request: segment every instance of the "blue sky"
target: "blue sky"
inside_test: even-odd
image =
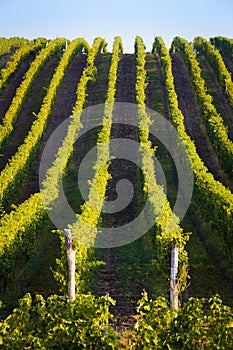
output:
[[[126,52],[133,52],[135,35],[140,35],[144,40],[147,51],[151,50],[153,38],[158,35],[162,36],[168,48],[174,36],[179,35],[190,41],[196,36],[202,36],[206,38],[218,35],[233,37],[233,0],[180,0],[176,1],[168,0],[122,0],[114,1],[100,0],[96,1],[88,0],[33,0],[0,0],[0,36],[8,37],[15,36],[22,36],[30,39],[42,36],[48,38],[64,37],[71,39],[78,37],[84,37],[90,44],[97,35],[106,39],[111,49],[114,36],[118,35],[122,37]]]

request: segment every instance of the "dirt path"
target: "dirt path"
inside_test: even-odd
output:
[[[136,68],[136,60],[135,55],[129,54],[123,54],[119,62],[117,79],[116,86],[116,96],[115,98],[116,102],[122,102],[135,103],[135,90]]]
[[[196,146],[197,152],[204,163],[211,173],[214,175],[215,179],[223,183],[227,187],[233,190],[233,186],[225,172],[222,170],[220,161],[209,139],[204,126],[196,97],[188,71],[186,66],[182,58],[177,54],[172,54],[172,66],[174,78],[175,89],[178,96],[178,100],[179,106],[184,116],[184,121],[187,134],[194,140]]]
[[[110,325],[118,332],[122,332],[128,329],[132,326],[134,322],[135,308],[131,301],[130,297],[127,296],[127,292],[122,290],[122,288],[118,271],[118,267],[122,264],[118,254],[117,249],[113,248],[105,249],[104,258],[105,266],[101,269],[100,274],[98,277],[98,281],[95,287],[93,287],[93,291],[97,296],[101,296],[108,295],[116,301],[116,305],[110,307],[110,311],[113,317],[110,321]]]
[[[22,81],[23,77],[29,68],[30,67],[30,63],[34,60],[35,56],[35,54],[31,54],[27,59],[20,63],[16,70],[11,76],[8,81],[6,86],[0,94],[0,121],[1,123],[4,116],[9,107],[17,89],[20,85]]]

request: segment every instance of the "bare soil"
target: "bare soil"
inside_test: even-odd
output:
[[[116,94],[115,98],[116,102],[122,102],[135,103],[136,101],[135,85],[136,73],[136,60],[135,55],[129,54],[123,54],[119,62],[117,78],[116,87]]]

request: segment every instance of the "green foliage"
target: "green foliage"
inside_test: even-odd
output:
[[[34,253],[33,247],[40,231],[45,224],[46,213],[43,206],[40,194],[35,194],[22,204],[11,211],[10,214],[6,214],[1,218],[0,231],[0,289],[3,291],[8,284],[14,281],[16,266],[21,263],[23,265]]]
[[[215,46],[221,53],[231,56],[233,55],[233,39],[228,38],[220,36],[218,36],[216,37],[210,38],[210,40],[211,44]]]
[[[90,294],[78,294],[75,302],[69,302],[66,297],[53,295],[45,299],[39,294],[33,300],[30,294],[26,294],[19,302],[19,306],[4,321],[0,321],[0,344],[3,349],[93,349],[128,349],[135,350],[190,349],[208,349],[231,350],[233,345],[233,315],[231,309],[223,304],[219,296],[215,296],[209,299],[202,299],[190,298],[186,304],[176,312],[170,310],[165,299],[160,297],[155,300],[149,300],[146,292],[138,303],[137,312],[138,310],[137,321],[132,332],[127,334],[123,334],[122,339],[108,326],[108,321],[111,317],[108,307],[115,302],[109,297],[96,298]],[[127,347],[126,342],[127,337],[129,341]]]
[[[203,117],[208,134],[213,145],[222,160],[223,166],[230,175],[232,174],[233,170],[233,143],[229,138],[227,129],[224,124],[223,120],[221,116],[217,111],[215,107],[212,102],[212,97],[207,91],[204,80],[201,75],[201,70],[197,61],[195,52],[192,49],[190,45],[186,40],[179,37],[175,37],[172,43],[171,52],[174,50],[178,51],[184,58],[187,65],[192,78],[193,83],[198,99],[199,104]],[[200,43],[200,38],[198,38],[196,43]]]
[[[13,52],[19,48],[30,43],[30,40],[20,37],[12,37],[10,38],[0,37],[0,56],[1,56],[9,52]],[[31,41],[34,42],[35,42],[35,40]]]
[[[194,39],[194,48],[205,55],[208,61],[212,67],[216,75],[224,93],[226,94],[230,104],[233,109],[233,83],[231,79],[231,75],[229,71],[227,69],[224,62],[222,57],[218,50],[209,42],[201,37],[198,37]]]
[[[177,312],[170,310],[165,299],[161,297],[155,300],[148,300],[148,296],[145,292],[138,304],[138,310],[139,314],[137,322],[135,326],[135,334],[132,340],[132,344],[131,349],[138,349],[142,350],[153,349],[220,349],[231,349],[233,345],[233,315],[231,309],[227,306],[223,305],[222,301],[219,296],[215,296],[209,299],[200,299],[192,298]]]
[[[96,298],[90,294],[79,294],[74,302],[69,302],[64,296],[53,295],[45,299],[40,295],[37,295],[34,301],[30,294],[26,294],[23,299],[20,300],[19,305],[7,319],[0,324],[0,343],[3,349],[45,349],[91,349],[96,350],[109,349],[117,349],[117,338],[114,332],[109,328],[107,334],[106,332],[108,319],[110,319],[109,306],[113,304],[113,300],[109,297]]]

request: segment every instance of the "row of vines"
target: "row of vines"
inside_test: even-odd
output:
[[[53,77],[37,118],[33,124],[29,133],[25,140],[11,160],[1,173],[2,197],[2,205],[6,206],[10,201],[14,193],[20,185],[22,180],[30,170],[30,163],[39,148],[39,142],[42,137],[47,124],[56,95],[56,93],[64,77],[66,70],[74,55],[85,47],[88,52],[89,45],[82,39],[76,39],[70,44],[62,57],[60,62]],[[7,276],[14,276],[13,268],[19,259],[19,255],[26,254],[29,258],[33,253],[33,245],[40,230],[46,223],[47,218],[40,193],[33,195],[27,200],[9,213],[4,215],[1,221],[1,261],[3,267],[1,273],[3,286]]]
[[[196,55],[189,44],[186,40],[178,37],[175,37],[172,43],[171,51],[178,51],[184,58],[188,66],[197,95],[201,111],[202,111],[204,121],[210,138],[214,147],[222,160],[223,166],[230,175],[233,170],[233,143],[229,138],[227,129],[224,124],[222,116],[218,113],[215,107],[212,102],[212,96],[207,93],[205,84],[204,80],[201,75],[201,70],[195,56]]]
[[[233,199],[231,192],[223,186],[220,182],[216,181],[211,173],[210,174],[197,153],[194,143],[186,133],[184,125],[184,118],[178,107],[178,102],[173,81],[172,68],[172,63],[171,58],[161,38],[156,38],[154,44],[154,50],[158,52],[164,69],[166,79],[167,93],[170,111],[170,117],[177,129],[188,150],[195,178],[195,184],[194,195],[199,207],[201,207],[201,214],[211,222],[213,222],[218,234],[223,233],[219,237],[221,244],[219,248],[223,260],[228,259],[228,266],[230,266],[231,259],[232,231],[232,221]],[[176,44],[178,39],[174,39]]]

